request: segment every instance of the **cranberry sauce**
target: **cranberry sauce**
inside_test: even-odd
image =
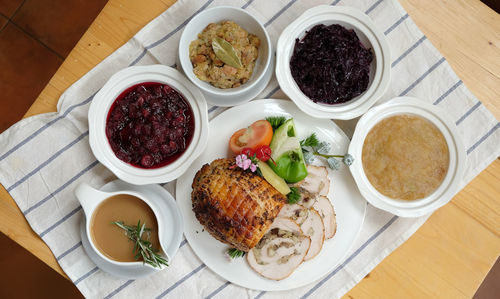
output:
[[[363,46],[355,32],[337,24],[327,26],[322,24],[315,26],[306,32],[306,36],[301,40],[297,39],[290,63],[292,76],[303,93],[313,101],[328,104],[334,104],[343,103],[348,101],[364,92],[368,88],[370,65],[373,59],[372,51]]]
[[[157,168],[170,164],[182,155],[190,143],[194,132],[194,118],[192,110],[188,102],[178,91],[167,85],[160,83],[147,82],[138,84],[129,88],[120,94],[112,105],[107,117],[106,128],[106,135],[113,151],[119,159],[134,166],[142,168]]]

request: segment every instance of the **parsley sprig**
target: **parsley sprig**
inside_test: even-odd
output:
[[[293,204],[297,203],[300,199],[301,196],[300,193],[296,187],[290,187],[291,193],[290,191],[287,195],[287,203],[289,204]]]

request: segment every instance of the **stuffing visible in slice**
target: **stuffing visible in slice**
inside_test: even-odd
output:
[[[313,194],[318,193],[319,195],[326,196],[328,195],[330,185],[330,181],[328,177],[328,172],[325,166],[318,166],[308,165],[307,168],[308,173],[307,177],[303,180],[299,182],[294,185],[296,187],[300,187],[308,191]]]
[[[309,208],[313,207],[313,206],[317,200],[318,194],[309,192],[308,190],[302,187],[296,187],[300,195],[300,199],[299,200],[297,203],[307,208]]]
[[[303,261],[309,250],[311,242],[310,238],[304,235],[296,222],[289,218],[284,218],[278,217],[273,223],[270,228],[265,234],[258,244],[247,253],[247,260],[252,269],[264,277],[274,280],[281,280],[287,278]]]
[[[280,217],[290,218],[297,222],[305,235],[311,238],[311,246],[304,260],[308,260],[314,257],[320,252],[325,239],[324,226],[323,221],[319,213],[313,208],[309,209],[305,207],[298,204],[289,204],[284,206],[278,215],[278,219]]]

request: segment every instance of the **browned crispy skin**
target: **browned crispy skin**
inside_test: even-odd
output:
[[[272,223],[286,201],[286,197],[269,184],[266,180],[256,174],[238,168],[230,169],[230,166],[234,164],[234,159],[218,159],[209,164],[205,164],[196,174],[192,184],[192,200],[193,210],[198,220],[210,234],[220,241],[246,252],[257,244]]]

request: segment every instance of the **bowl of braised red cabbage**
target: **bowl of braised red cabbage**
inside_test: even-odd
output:
[[[207,144],[208,136],[208,117],[207,106],[203,94],[177,70],[163,65],[153,65],[151,66],[136,66],[127,68],[118,72],[109,79],[103,87],[94,97],[89,110],[89,140],[92,151],[98,160],[122,180],[139,185],[172,181],[182,174],[201,153]]]
[[[310,9],[305,12],[282,32],[277,45],[277,58],[276,75],[281,88],[297,105],[300,109],[312,116],[320,118],[343,119],[351,119],[359,116],[366,112],[383,94],[388,86],[390,78],[390,54],[388,45],[383,33],[378,30],[368,16],[362,12],[350,7],[336,7],[320,5]]]

